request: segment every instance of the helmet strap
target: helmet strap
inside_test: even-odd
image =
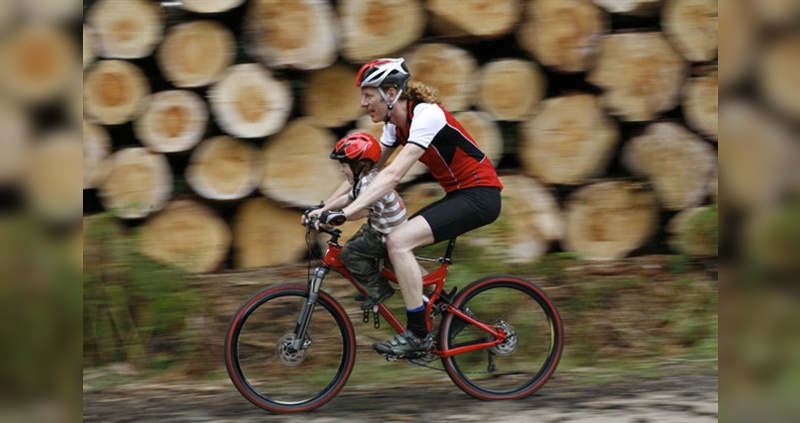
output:
[[[400,87],[394,100],[390,102],[382,87],[378,87],[378,91],[382,98],[387,104],[388,108],[387,116],[384,122],[389,122],[391,118],[391,114],[394,106],[400,98],[403,91]]]

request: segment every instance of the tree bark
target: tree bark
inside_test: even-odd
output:
[[[305,241],[305,228],[299,224],[300,218],[300,213],[284,209],[267,199],[262,197],[246,200],[238,210],[233,224],[234,241],[234,255],[237,268],[249,268],[280,265],[294,262],[302,258],[306,248]]]
[[[60,132],[48,135],[34,146],[27,161],[24,176],[23,187],[27,201],[32,209],[49,220],[57,222],[70,222],[80,217],[83,209],[82,187],[82,147],[81,142],[77,135],[69,132]]]
[[[632,251],[644,245],[655,231],[658,223],[658,205],[655,195],[640,183],[625,181],[601,181],[580,188],[569,196],[566,208],[566,230],[562,245],[567,250],[579,253],[583,258],[595,260],[609,260],[624,257]]]
[[[689,79],[685,85],[683,95],[683,105],[684,115],[688,125],[706,137],[715,142],[718,138],[718,73],[716,68],[703,70],[699,76]]]
[[[325,68],[333,64],[337,56],[335,25],[335,19],[332,7],[328,2],[309,0],[295,0],[290,7],[286,7],[285,0],[253,0],[245,18],[245,46],[250,54],[256,57],[267,66],[274,69],[289,68],[308,70]]]
[[[182,0],[182,8],[198,13],[210,14],[226,12],[243,4],[246,0]]]
[[[206,198],[217,200],[231,200],[243,198],[255,190],[262,178],[263,166],[260,150],[250,142],[236,139],[226,136],[216,136],[203,141],[198,148],[193,151],[186,173],[187,181],[197,193]]]
[[[757,76],[759,88],[763,96],[781,113],[794,120],[800,119],[800,72],[798,68],[800,64],[800,35],[786,35],[775,41],[768,44],[763,54],[763,58],[759,64]]]
[[[341,38],[341,54],[348,61],[359,64],[375,58],[389,56],[410,45],[421,37],[425,28],[426,14],[419,0],[339,0],[338,5],[338,14],[340,22],[339,31]]]
[[[268,197],[291,206],[306,207],[316,204],[328,197],[342,182],[344,177],[339,171],[339,162],[328,158],[335,144],[336,136],[328,130],[314,126],[308,118],[301,118],[291,122],[278,134],[266,143],[263,150],[264,173],[260,185],[260,191]]]
[[[31,145],[31,140],[33,128],[33,124],[30,118],[19,105],[4,99],[0,101],[0,127],[2,131],[0,138],[0,181],[0,187],[13,186],[20,180]]]
[[[240,64],[229,67],[222,77],[210,90],[209,97],[212,111],[216,121],[227,133],[237,137],[248,138],[263,137],[277,133],[284,125],[292,109],[293,97],[288,83],[274,78],[270,71],[258,64]]]
[[[156,3],[143,0],[129,0],[125,1],[111,0],[99,0],[93,4],[87,13],[86,19],[90,27],[96,32],[98,39],[98,51],[99,55],[106,58],[127,59],[142,58],[150,55],[163,36],[164,24],[163,14]]]
[[[500,59],[484,64],[480,71],[478,104],[481,109],[493,115],[495,119],[507,121],[520,121],[530,118],[535,108],[544,97],[547,90],[547,79],[541,70],[531,62],[519,59]]]
[[[216,82],[227,68],[233,64],[235,57],[235,38],[229,29],[217,22],[208,20],[183,23],[170,28],[157,54],[158,64],[165,77],[177,87],[201,87]]]
[[[551,242],[562,238],[564,230],[563,216],[558,206],[554,193],[532,178],[522,175],[507,175],[500,178],[503,185],[503,204],[500,215],[495,222],[464,234],[461,238],[471,245],[483,248],[488,256],[506,263],[531,263],[548,251]]]
[[[678,213],[668,224],[669,244],[673,251],[695,258],[709,258],[718,256],[718,215],[716,207],[708,206],[689,208]]]
[[[33,23],[13,31],[5,36],[0,47],[0,82],[7,93],[24,102],[39,104],[49,101],[64,93],[70,86],[78,80],[78,75],[74,65],[77,50],[65,31],[55,26]]]
[[[457,112],[454,117],[458,120],[489,159],[493,165],[497,166],[503,155],[504,144],[502,134],[499,127],[489,114],[483,112],[473,111]]]
[[[173,265],[191,273],[204,273],[216,270],[227,256],[231,243],[231,231],[225,222],[211,209],[193,200],[173,200],[163,209],[145,222],[140,229],[139,246],[142,253],[162,262]]]
[[[721,135],[724,145],[724,154],[720,156],[723,171],[719,175],[725,190],[726,205],[753,211],[774,206],[787,189],[793,168],[795,168],[796,142],[785,127],[756,106],[739,101],[726,103],[720,110]]]
[[[185,90],[169,90],[159,92],[151,96],[146,109],[142,116],[136,121],[134,128],[138,139],[151,151],[163,153],[170,153],[188,151],[199,143],[205,132],[208,120],[208,110],[205,101],[198,95],[191,91]]]
[[[649,16],[657,14],[663,0],[593,0],[595,4],[605,9],[611,13],[638,16]]]
[[[146,98],[150,93],[150,88],[144,73],[137,67],[131,63],[119,60],[103,60],[89,70],[84,80],[84,111],[87,116],[102,124],[109,125],[123,124],[137,117],[143,108]]]
[[[588,70],[594,62],[598,53],[602,36],[609,31],[610,23],[604,12],[588,0],[534,0],[528,2],[526,18],[517,34],[517,38],[522,47],[532,54],[544,66],[563,72],[582,72]]]
[[[718,41],[717,26],[718,0],[666,0],[662,14],[662,28],[666,35],[685,59],[692,62],[710,61],[716,58]]]
[[[359,118],[364,113],[360,105],[361,94],[359,89],[355,88],[353,84],[356,78],[356,71],[344,65],[334,65],[334,66],[309,73],[307,87],[304,91],[303,106],[304,115],[311,117],[314,123],[321,126],[330,128],[341,127]]]
[[[45,22],[49,24],[72,23],[78,20],[81,16],[81,8],[77,0],[22,0],[18,1],[10,0],[4,2],[14,5],[19,8],[22,15],[27,21]]]
[[[143,148],[136,147],[123,149],[114,153],[103,164],[109,167],[102,172],[107,176],[103,184],[100,188],[100,197],[105,209],[110,211],[118,217],[126,219],[139,219],[161,209],[167,202],[171,194],[173,182],[168,162],[163,155],[150,152]]]
[[[764,24],[773,28],[782,28],[787,27],[793,23],[796,23],[798,18],[800,18],[800,4],[795,0],[760,0],[751,2],[758,20]]]
[[[101,126],[85,122],[83,124],[83,189],[89,189],[96,188],[102,185],[105,176],[102,171],[102,163],[111,153],[111,141],[108,132]]]
[[[406,54],[406,62],[409,68],[413,80],[419,81],[438,89],[443,105],[451,112],[468,110],[473,103],[476,92],[477,62],[471,54],[465,50],[450,44],[438,43],[418,44]]]
[[[518,21],[522,12],[521,0],[481,0],[465,2],[460,2],[456,7],[451,0],[427,0],[427,8],[434,20],[441,20],[443,24],[436,26],[440,33],[449,36],[458,36],[462,34],[483,38],[489,38],[501,36],[511,32]]]
[[[588,81],[603,88],[602,100],[612,113],[624,121],[647,121],[675,107],[679,101],[681,87],[687,75],[687,64],[674,50],[661,33],[636,33],[612,34],[604,37],[600,54],[596,65],[588,76]]]
[[[643,133],[628,142],[623,152],[623,159],[626,166],[636,175],[647,177],[653,185],[655,192],[664,208],[671,210],[679,210],[699,206],[707,197],[713,171],[716,166],[716,155],[710,145],[677,123],[663,122],[651,124]]]
[[[792,282],[796,281],[796,274],[798,267],[797,257],[800,256],[797,240],[800,236],[800,231],[797,224],[800,213],[796,204],[782,204],[771,208],[767,208],[750,216],[743,226],[743,237],[742,248],[749,263],[754,263],[769,273],[778,274],[789,272]]]
[[[87,25],[83,25],[82,50],[83,68],[85,69],[88,65],[94,62],[96,58],[94,51],[94,35]]]
[[[5,30],[7,25],[16,17],[17,7],[17,3],[10,1],[4,1],[0,3],[0,29]]]
[[[757,36],[758,28],[750,2],[742,0],[719,0],[718,4],[719,14],[718,42],[719,70],[719,82],[723,89],[729,88],[740,82],[747,74],[755,61],[753,57],[758,47],[759,40]]]
[[[565,96],[550,98],[543,101],[537,115],[531,120],[522,125],[518,153],[523,168],[526,173],[548,183],[561,184],[580,184],[588,178],[601,175],[611,160],[615,147],[619,141],[619,131],[615,123],[603,112],[596,97],[590,94],[574,94]]]

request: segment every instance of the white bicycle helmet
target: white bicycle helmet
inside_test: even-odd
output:
[[[402,58],[390,59],[392,58],[385,58],[371,61],[363,65],[359,71],[356,80],[356,87],[373,87],[377,88],[388,85],[401,89],[405,88],[406,83],[410,77],[410,73]]]

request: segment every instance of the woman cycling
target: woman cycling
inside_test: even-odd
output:
[[[385,122],[381,139],[382,151],[378,173],[370,185],[351,203],[341,210],[316,211],[322,224],[338,225],[394,189],[418,159],[427,166],[446,192],[445,197],[423,208],[389,235],[386,242],[389,257],[398,279],[407,313],[407,331],[387,341],[373,344],[376,352],[398,356],[427,352],[432,346],[433,340],[427,329],[422,298],[422,274],[414,255],[414,249],[450,239],[495,221],[500,212],[502,186],[489,159],[458,121],[441,106],[436,90],[419,82],[409,82],[410,73],[402,58],[373,60],[363,65],[357,75],[356,84],[362,90],[361,105],[366,110],[374,123]],[[383,166],[396,147],[405,146],[389,165]],[[330,197],[334,198],[349,187],[343,186]]]

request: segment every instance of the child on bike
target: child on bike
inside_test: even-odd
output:
[[[407,220],[405,204],[395,190],[391,190],[363,211],[353,216],[349,220],[359,219],[367,216],[368,220],[353,237],[348,240],[341,251],[340,259],[352,276],[367,291],[367,297],[361,306],[361,310],[368,310],[392,296],[394,292],[387,279],[381,275],[381,262],[388,257],[385,241],[389,233]],[[340,170],[346,177],[352,189],[324,205],[318,213],[324,214],[331,210],[340,210],[353,201],[368,187],[378,173],[376,166],[380,159],[382,151],[379,142],[371,134],[361,132],[348,135],[338,141],[329,158],[340,161]]]

